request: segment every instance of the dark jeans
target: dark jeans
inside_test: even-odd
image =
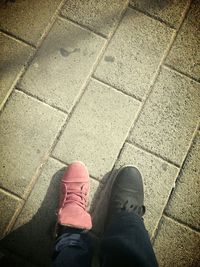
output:
[[[101,253],[100,257],[101,267],[112,267],[116,266],[131,267],[153,267],[158,266],[152,247],[147,230],[146,230],[142,219],[134,213],[121,212],[113,219],[105,233],[101,243]],[[54,247],[53,260],[53,267],[91,267],[92,251],[92,247],[90,237],[88,233],[80,230],[73,229],[62,234],[57,240]]]

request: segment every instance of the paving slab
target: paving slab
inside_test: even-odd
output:
[[[108,1],[104,0],[100,1],[96,0],[91,1],[91,0],[82,1],[80,0],[68,0],[62,9],[61,14],[66,17],[85,26],[94,31],[108,37],[113,31],[123,12],[127,6],[129,1],[127,0],[112,0]]]
[[[181,164],[184,159],[188,149],[200,116],[200,84],[190,79],[163,67],[161,72],[155,83],[153,90],[150,95],[139,118],[130,135],[129,139],[133,142],[139,144],[147,149],[164,157],[179,165]]]
[[[174,1],[164,0],[161,1],[157,0],[130,0],[130,5],[139,9],[140,10],[145,12],[166,23],[170,26],[177,28],[179,25],[181,21],[189,2],[188,0],[172,0]]]
[[[17,194],[22,197],[24,197],[27,189],[37,169],[40,165],[42,160],[47,156],[56,136],[64,122],[66,118],[66,115],[30,97],[19,91],[14,91],[0,117],[0,148],[1,146],[0,155],[1,162],[0,179],[0,186],[1,186]]]
[[[143,178],[145,196],[145,200],[146,212],[144,218],[145,224],[149,233],[151,237],[161,217],[171,191],[175,184],[179,169],[172,165],[167,163],[159,158],[133,146],[133,145],[126,143],[115,166],[118,170],[121,166],[128,165],[132,165],[136,167],[140,171]]]
[[[7,228],[15,213],[18,208],[23,204],[21,200],[14,196],[1,189],[0,190],[0,239],[3,238],[3,237],[7,230]]]
[[[63,19],[58,19],[49,33],[48,37],[45,40],[28,70],[26,72],[19,85],[23,90],[37,96],[48,103],[64,110],[69,111],[84,85],[105,42],[104,39],[74,24]]]
[[[191,76],[199,81],[200,81],[200,38],[199,22],[200,20],[200,0],[196,0],[192,2],[191,8],[179,32],[177,37],[167,58],[166,63],[179,71],[180,71]]]
[[[1,15],[0,20],[0,29],[9,32],[22,39],[34,45],[36,45],[41,38],[47,27],[51,22],[52,18],[62,1],[63,0],[57,0],[53,1],[49,0],[37,1],[27,0],[25,1],[21,0],[16,1],[3,1],[6,3],[0,5],[0,11]]]
[[[0,48],[1,46],[0,53],[0,89],[1,87],[0,94],[0,110],[2,106],[3,106],[11,92],[13,88],[24,67],[33,51],[33,49],[27,45],[24,44],[12,38],[7,35],[0,32]]]
[[[157,258],[160,267],[169,266],[186,267],[190,266],[199,267],[200,253],[199,247],[200,245],[200,234],[191,230],[191,229],[184,226],[166,217],[164,217],[161,222],[161,226],[154,244],[154,248]]]
[[[166,210],[166,213],[181,221],[182,221],[195,228],[200,230],[200,178],[200,133],[198,133],[196,139],[195,139],[190,151],[187,156],[186,160],[183,167],[175,189]]]
[[[50,158],[46,164],[29,197],[12,231],[3,241],[3,246],[11,250],[36,264],[43,266],[51,266],[51,249],[53,241],[53,232],[55,228],[56,216],[57,206],[58,208],[60,181],[67,166],[52,158]],[[90,203],[98,187],[99,183],[91,179],[91,186]]]
[[[83,161],[88,167],[90,175],[99,179],[101,179],[106,173],[110,171],[123,144],[138,111],[140,103],[132,98],[125,95],[95,80],[91,80],[82,98],[69,121],[53,153],[54,156],[67,163],[77,160]]]
[[[95,72],[94,76],[124,92],[136,97],[140,99],[144,99],[149,89],[150,84],[155,74],[167,47],[170,41],[173,30],[167,27],[161,23],[141,13],[131,9],[128,9],[123,19],[113,37],[104,55]]]

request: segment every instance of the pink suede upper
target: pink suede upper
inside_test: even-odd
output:
[[[86,211],[88,197],[89,193],[89,174],[87,169],[83,163],[79,162],[75,162],[70,164],[65,172],[61,182],[60,193],[60,198],[58,214],[58,223],[62,225],[66,225],[71,226],[75,228],[86,229],[92,229],[91,215]]]

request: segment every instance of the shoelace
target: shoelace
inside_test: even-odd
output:
[[[73,189],[69,189],[66,184],[64,184],[65,192],[64,191],[65,197],[63,201],[63,208],[66,204],[70,203],[74,203],[74,202],[85,210],[86,208],[87,198],[87,194],[88,193],[84,192],[84,186],[81,187],[79,191]]]
[[[124,202],[126,203],[121,203],[121,201],[119,200],[115,200],[115,203],[119,210],[123,211],[127,210],[128,211],[133,211],[137,213],[138,215],[143,216],[145,212],[145,206],[141,205],[143,206],[136,206],[132,204],[127,201]]]

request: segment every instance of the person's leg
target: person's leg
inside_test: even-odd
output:
[[[89,191],[89,176],[88,172],[86,168],[81,162],[76,162],[69,165],[63,177],[61,182],[60,193],[60,199],[58,213],[58,221],[56,235],[57,233],[57,238],[54,245],[52,258],[54,267],[81,267],[91,267],[92,251],[92,247],[91,242],[88,231],[92,228],[91,216],[89,214],[86,210],[87,202]]]
[[[87,231],[68,227],[62,226],[62,231],[56,241],[54,246],[53,257],[52,256],[53,262],[53,266],[56,267],[68,266],[79,267],[89,267],[91,266],[92,250],[92,245],[90,237]]]
[[[145,211],[143,203],[144,201],[144,196],[142,178],[138,170],[130,165],[121,169],[117,175],[112,188],[111,197],[108,212],[107,226],[101,245],[101,267],[108,267],[118,266],[129,267],[154,267],[158,266],[156,259],[150,240],[147,230],[145,228],[142,217]]]

